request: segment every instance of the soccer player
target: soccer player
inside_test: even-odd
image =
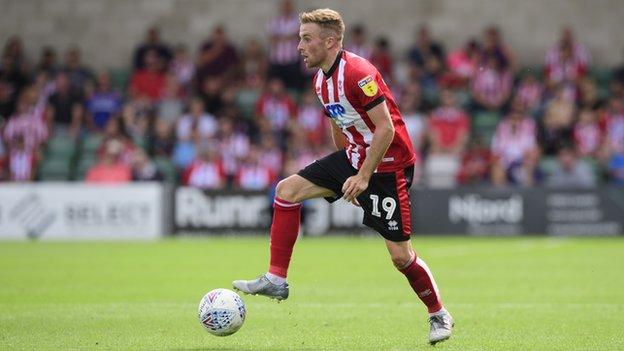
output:
[[[254,280],[236,280],[232,287],[245,293],[262,295],[279,300],[286,299],[290,291],[286,279],[293,248],[299,231],[301,202],[307,199],[323,197],[331,202],[342,198],[364,209],[364,224],[379,232],[384,238],[393,263],[399,271],[405,275],[412,288],[428,309],[430,326],[429,342],[433,344],[448,339],[452,333],[453,319],[443,306],[434,278],[424,261],[413,250],[410,240],[411,231],[409,189],[411,185],[416,157],[398,107],[389,89],[375,67],[365,59],[342,49],[344,23],[339,13],[329,9],[318,9],[300,14],[299,50],[308,68],[320,68],[313,81],[315,90],[331,122],[333,140],[338,151],[312,163],[300,171],[278,183],[274,203],[274,214],[270,232],[270,263],[268,272]]]

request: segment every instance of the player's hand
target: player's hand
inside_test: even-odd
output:
[[[342,189],[344,199],[358,206],[359,204],[356,199],[368,186],[369,178],[364,176],[360,174],[355,175],[350,177],[344,182]]]

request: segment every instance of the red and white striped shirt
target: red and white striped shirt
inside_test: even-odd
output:
[[[508,118],[500,122],[492,140],[492,153],[501,159],[506,168],[514,162],[522,161],[527,152],[536,147],[536,129],[535,122],[530,117],[524,117],[521,121],[513,122]]]
[[[29,112],[12,116],[9,120],[4,130],[4,138],[7,143],[11,143],[17,137],[23,137],[24,143],[26,150],[36,150],[40,144],[47,140],[49,134],[48,129],[43,117],[43,108],[32,108]]]
[[[394,172],[405,168],[415,163],[416,157],[405,125],[398,107],[390,90],[376,68],[368,61],[343,49],[326,75],[320,68],[314,80],[314,85],[317,96],[323,105],[327,116],[331,118],[342,131],[349,143],[346,150],[347,156],[354,168],[359,169],[362,165],[372,142],[375,125],[367,114],[370,109],[385,101],[388,107],[395,130],[393,140],[377,169],[378,172]]]
[[[268,26],[268,32],[272,40],[270,48],[270,63],[283,65],[284,64],[290,64],[298,62],[300,56],[297,49],[298,43],[299,25],[299,20],[296,14],[289,15],[282,15],[270,20]]]
[[[598,123],[578,123],[574,128],[573,134],[575,143],[578,150],[581,156],[591,156],[595,152],[596,152],[601,145],[602,138],[602,134]]]
[[[183,176],[183,182],[187,185],[203,189],[218,189],[224,186],[226,180],[226,176],[222,164],[219,162],[211,162],[200,160],[195,160],[188,168]]]
[[[14,181],[31,181],[35,167],[35,157],[33,151],[21,150],[14,150],[9,153],[9,161],[8,163],[10,175],[10,179]]]
[[[511,90],[513,81],[511,73],[508,71],[499,71],[489,68],[485,68],[481,70],[477,70],[472,82],[471,87],[473,95],[479,97],[489,104],[496,106],[502,105]]]
[[[268,166],[259,164],[243,164],[239,169],[235,178],[235,182],[238,187],[248,190],[261,190],[266,189],[272,185],[276,178],[276,177],[272,170]]]

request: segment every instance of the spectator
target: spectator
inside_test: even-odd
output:
[[[474,101],[473,110],[482,110],[499,111],[505,104],[509,98],[512,90],[513,78],[511,72],[506,68],[501,59],[494,55],[488,55],[485,62],[485,66],[477,71],[471,83],[471,90]]]
[[[117,91],[112,89],[109,75],[106,71],[102,71],[97,77],[97,80],[94,91],[87,103],[88,118],[87,123],[90,130],[99,132],[102,131],[110,119],[117,115],[120,111],[122,106],[122,101],[121,94]]]
[[[600,148],[602,144],[602,133],[596,118],[595,112],[591,109],[586,107],[581,110],[579,114],[579,119],[573,130],[573,136],[577,154],[582,157],[597,157]]]
[[[459,85],[461,86],[471,80],[475,73],[479,65],[480,57],[480,47],[478,43],[475,39],[471,39],[466,42],[462,48],[453,51],[449,53],[446,64],[450,72],[450,78]]]
[[[546,77],[548,86],[551,87],[563,83],[573,84],[579,78],[585,75],[589,61],[589,56],[586,48],[575,40],[572,28],[566,25],[562,30],[560,39],[549,49],[546,55],[545,65]]]
[[[503,41],[499,28],[497,26],[491,25],[484,30],[484,38],[481,53],[481,65],[488,65],[488,62],[495,60],[503,71],[515,72],[517,67],[516,63],[515,56],[510,46]]]
[[[289,89],[301,89],[302,83],[302,75],[300,61],[300,55],[297,49],[299,38],[299,19],[291,0],[282,0],[280,5],[279,15],[271,19],[268,24],[269,46],[269,73],[270,77],[276,77],[282,80]]]
[[[66,54],[65,65],[61,68],[68,76],[71,88],[77,91],[85,92],[85,88],[92,87],[94,80],[94,76],[91,70],[82,63],[81,53],[78,47],[74,46],[67,50]]]
[[[127,132],[124,120],[121,118],[111,118],[108,122],[104,130],[103,139],[102,143],[96,152],[99,157],[103,159],[108,151],[107,147],[111,147],[115,152],[116,159],[114,160],[129,166],[132,164],[133,155],[135,150],[135,146],[132,141]],[[115,143],[110,142],[115,140]]]
[[[133,68],[137,71],[146,69],[148,52],[152,51],[155,52],[160,61],[166,66],[168,65],[172,57],[171,50],[167,44],[162,42],[160,36],[160,30],[154,26],[149,28],[146,34],[145,42],[138,45],[134,52],[133,59]]]
[[[379,37],[375,42],[373,50],[370,61],[378,70],[384,79],[390,82],[394,82],[393,75],[393,60],[389,49],[390,44],[387,38],[383,37]]]
[[[414,149],[418,153],[420,153],[424,144],[426,132],[426,117],[424,111],[421,95],[421,89],[419,84],[415,82],[411,82],[406,88],[401,101],[401,109],[404,121],[408,130]]]
[[[240,166],[237,171],[234,182],[236,187],[245,190],[261,190],[266,189],[275,183],[277,176],[273,172],[269,166],[260,162],[260,154],[257,150],[252,148],[242,161]]]
[[[144,100],[151,103],[156,102],[162,98],[165,90],[166,76],[163,70],[163,63],[156,50],[154,49],[150,49],[145,54],[144,63],[143,68],[134,72],[131,78],[129,90],[130,96],[133,100]]]
[[[183,44],[180,44],[176,46],[173,58],[169,65],[169,70],[177,83],[181,91],[175,94],[181,93],[182,96],[186,96],[191,93],[191,85],[193,78],[195,75],[195,67],[194,63],[190,57],[187,47]]]
[[[225,30],[222,26],[216,26],[213,30],[211,37],[202,44],[198,56],[196,77],[198,82],[204,82],[206,77],[221,77],[227,80],[237,76],[238,70],[239,60],[237,52],[235,48],[229,41],[226,35]]]
[[[492,156],[490,151],[487,147],[483,145],[480,139],[473,139],[470,143],[467,151],[462,156],[461,165],[458,174],[458,183],[464,185],[478,185],[487,182],[489,177],[490,167],[492,160]]]
[[[221,78],[216,77],[206,77],[202,83],[200,89],[199,93],[199,97],[203,100],[205,108],[207,112],[217,116],[219,115],[224,106],[222,95],[222,90],[223,86]]]
[[[435,154],[446,154],[459,155],[462,153],[467,141],[470,126],[470,122],[466,113],[456,105],[455,97],[452,91],[444,89],[441,93],[441,106],[432,111],[429,118],[429,137],[431,152]]]
[[[265,81],[268,70],[268,61],[265,53],[261,45],[258,40],[254,38],[249,40],[245,46],[245,49],[242,56],[242,67],[243,79],[246,84],[253,86],[260,84]]]
[[[223,119],[219,120],[219,131],[217,134],[218,149],[225,173],[229,181],[232,181],[238,170],[239,165],[242,159],[249,153],[250,147],[250,140],[248,135],[235,129],[233,121],[224,117]]]
[[[430,146],[430,154],[425,165],[425,174],[428,184],[433,187],[452,187],[456,184],[457,174],[460,164],[460,157],[466,144],[470,125],[468,117],[465,112],[456,106],[455,98],[452,92],[444,89],[441,93],[441,99],[442,105],[431,112],[428,125]]]
[[[311,90],[308,90],[303,93],[300,104],[297,111],[295,123],[291,123],[291,130],[293,134],[299,135],[311,144],[322,144],[326,142],[325,136],[327,135],[327,123],[325,115],[318,104],[318,99],[315,93]]]
[[[19,56],[16,58],[9,54],[6,49],[2,57],[2,61],[0,61],[0,80],[4,81],[8,86],[8,90],[11,95],[10,101],[15,104],[21,92],[27,85],[29,81],[29,78],[27,73],[21,65]]]
[[[202,189],[221,189],[225,187],[227,181],[223,166],[219,159],[218,152],[215,148],[204,147],[200,152],[197,159],[194,160],[186,170],[182,178],[185,185],[196,187]]]
[[[624,186],[624,154],[618,153],[620,154],[615,154],[611,156],[607,168],[608,172],[613,184],[620,186]]]
[[[493,158],[492,173],[492,182],[496,185],[503,185],[509,183],[528,186],[532,185],[538,180],[537,163],[539,156],[539,151],[536,140],[536,128],[534,120],[527,116],[523,115],[522,111],[517,109],[512,109],[507,117],[499,123],[492,141],[492,154]]]
[[[132,168],[132,181],[163,181],[163,175],[149,158],[145,152],[142,149],[138,148],[134,151],[133,157]]]
[[[204,140],[211,138],[215,135],[218,129],[218,124],[216,118],[212,115],[205,112],[202,100],[198,98],[193,98],[190,103],[189,113],[178,120],[176,130],[178,141],[187,141],[192,139],[193,135],[192,134],[194,130],[198,134],[198,137]]]
[[[0,79],[0,121],[7,119],[14,113],[15,103],[11,89],[11,84],[7,81],[3,79]]]
[[[57,62],[56,56],[56,52],[54,48],[50,46],[46,46],[41,50],[39,62],[35,68],[36,73],[43,72],[47,73],[52,78],[57,73],[59,68]]]
[[[18,135],[9,143],[8,150],[9,148],[8,157],[8,165],[9,179],[12,181],[25,182],[34,180],[35,175],[39,158],[38,153],[35,149],[30,148],[26,146],[23,135]]]
[[[85,109],[84,105],[85,98],[81,91],[72,88],[67,73],[61,72],[55,77],[56,91],[49,97],[48,104],[48,114],[54,128],[54,133],[69,133],[70,136],[77,137],[82,128]]]
[[[89,169],[86,176],[85,181],[89,183],[124,183],[129,182],[132,178],[132,174],[130,166],[126,163],[120,160],[124,147],[123,143],[121,141],[114,139],[109,139],[103,145],[103,153],[100,158],[100,161]]]
[[[346,50],[366,59],[370,60],[372,53],[372,48],[367,40],[367,34],[364,25],[360,24],[357,24],[351,27],[350,35],[349,39],[345,45]]]
[[[416,36],[416,41],[409,50],[408,57],[412,71],[414,72],[410,75],[419,79],[423,85],[428,86],[436,83],[437,79],[444,69],[445,59],[445,55],[443,47],[440,43],[431,40],[428,27],[425,25],[421,25]]]
[[[8,141],[21,140],[24,146],[27,151],[38,153],[42,144],[49,138],[49,131],[44,116],[44,112],[42,107],[36,105],[37,98],[35,89],[32,87],[26,87],[20,95],[15,112],[8,121],[5,126],[3,132],[4,140]]]
[[[269,121],[272,130],[278,138],[278,142],[282,145],[287,128],[291,121],[297,114],[295,102],[292,99],[286,92],[283,82],[278,78],[271,78],[267,84],[266,92],[261,96],[256,105],[256,119],[265,119]]]
[[[274,137],[270,134],[266,134],[261,136],[260,141],[260,153],[259,157],[260,163],[268,167],[271,171],[273,175],[278,175],[282,172],[283,160],[283,155],[282,151],[279,147]]]
[[[544,90],[543,86],[532,73],[525,73],[521,79],[517,87],[515,97],[519,102],[524,110],[530,112],[534,116],[536,116],[541,106]]]
[[[150,136],[148,139],[148,149],[150,150],[150,154],[156,157],[160,157],[171,158],[175,144],[172,128],[172,124],[162,119],[156,119],[153,128],[150,132]]]
[[[592,187],[596,185],[595,174],[588,164],[579,160],[573,147],[567,146],[563,146],[558,153],[556,166],[548,180],[548,185],[552,187],[564,187],[568,188],[581,187]]]
[[[624,154],[624,104],[621,99],[611,98],[609,102],[608,107],[603,118],[604,119],[605,133],[605,148],[608,155],[619,154]]]
[[[157,118],[165,121],[170,124],[175,123],[183,113],[184,109],[184,103],[180,95],[182,90],[178,81],[173,74],[168,74],[166,77],[166,83],[164,93],[162,98],[159,102],[157,108]]]
[[[560,146],[569,144],[573,142],[573,127],[575,108],[572,102],[565,97],[565,90],[562,88],[557,91],[557,95],[547,104],[544,115],[538,126],[538,138],[542,151],[546,155],[556,155]]]

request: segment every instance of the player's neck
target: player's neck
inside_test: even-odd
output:
[[[324,74],[328,75],[333,71],[332,68],[335,65],[339,55],[342,53],[342,48],[339,48],[332,50],[328,55],[326,59],[321,63],[320,67]]]

